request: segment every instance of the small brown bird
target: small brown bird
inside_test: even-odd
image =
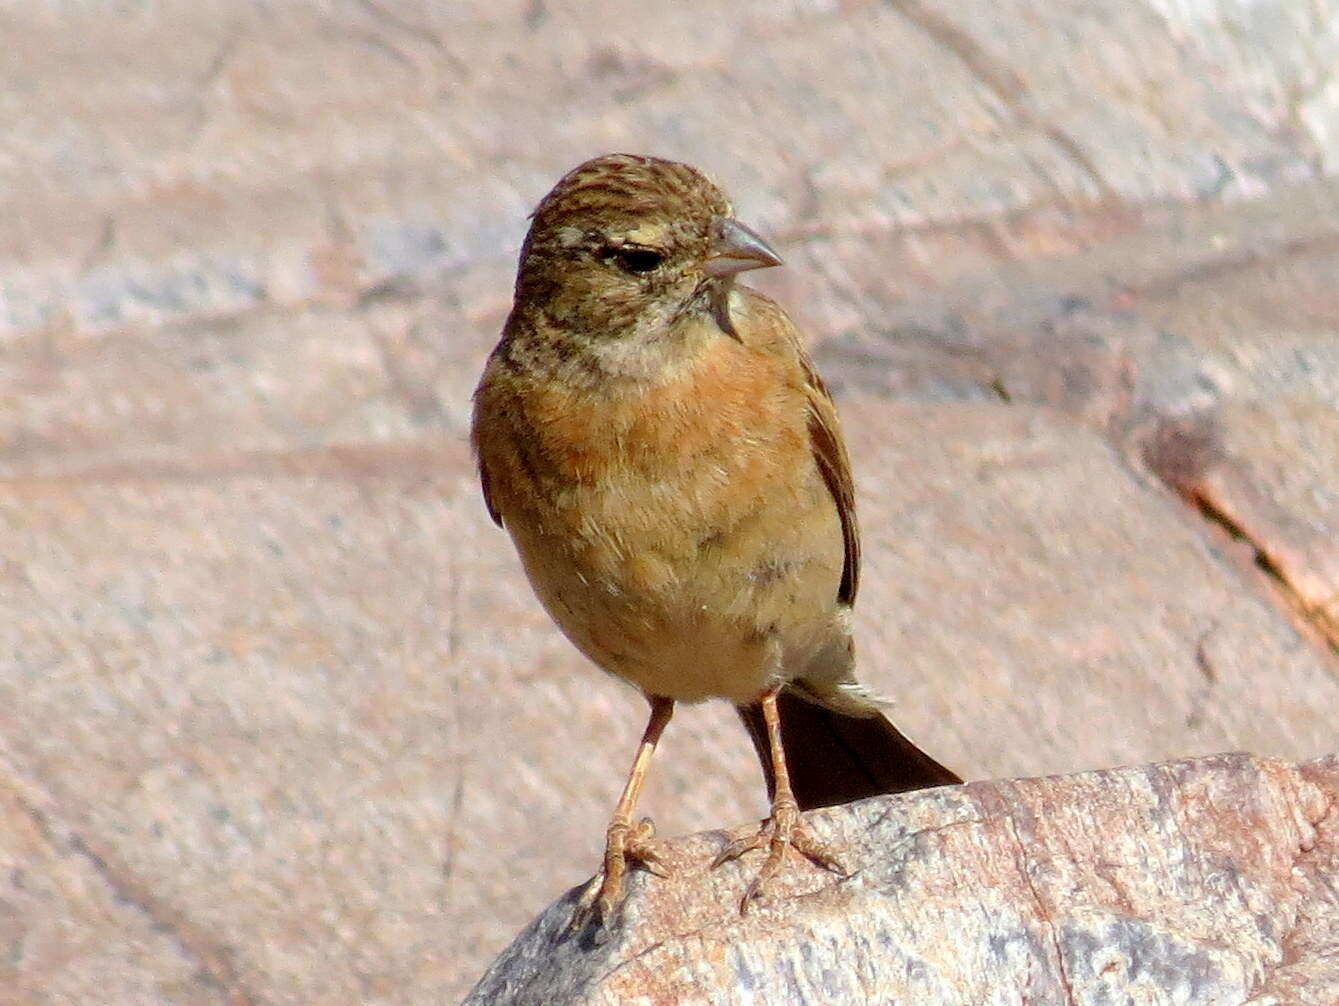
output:
[[[806,832],[798,811],[875,795],[962,781],[899,734],[855,676],[850,612],[858,587],[860,553],[851,474],[833,403],[801,346],[796,329],[775,302],[734,282],[741,271],[778,265],[781,260],[762,238],[735,219],[721,190],[687,164],[616,153],[588,161],[567,174],[539,204],[521,253],[513,308],[475,394],[473,437],[488,511],[510,534],[538,598],[568,638],[601,668],[641,689],[651,704],[649,723],[607,833],[602,879],[591,906],[606,920],[614,908],[628,861],[659,869],[648,820],[633,826],[634,805],[652,753],[676,702],[721,697],[736,704],[761,758],[772,799],[771,814],[755,836],[726,848],[718,863],[764,846],[770,852],[744,899],[745,908],[793,847],[820,865],[835,869],[833,856]]]

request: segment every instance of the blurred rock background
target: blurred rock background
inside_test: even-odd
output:
[[[465,441],[470,392],[503,320],[526,213],[563,171],[592,154],[621,149],[681,158],[706,169],[734,195],[740,215],[776,241],[788,265],[756,280],[792,309],[839,398],[857,473],[867,554],[857,633],[867,679],[898,699],[897,722],[970,777],[1050,773],[1232,749],[1298,758],[1339,750],[1339,3],[1334,0],[920,0],[663,4],[350,0],[0,3],[0,839],[0,986],[12,1002],[257,1003],[457,1001],[516,930],[557,894],[588,877],[643,717],[641,699],[584,664],[533,602],[507,540],[485,517]],[[764,791],[748,744],[726,707],[682,709],[656,763],[643,804],[666,834],[725,825],[762,813]]]

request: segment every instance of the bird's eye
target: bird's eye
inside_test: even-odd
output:
[[[601,257],[607,261],[612,262],[616,267],[625,272],[635,274],[647,273],[657,268],[663,263],[665,256],[660,252],[652,249],[627,246],[619,247],[611,247],[602,250]]]

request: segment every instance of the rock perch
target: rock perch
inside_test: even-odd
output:
[[[709,872],[706,866],[727,837],[717,831],[670,842],[673,876],[667,880],[636,874],[621,915],[603,938],[563,932],[578,890],[554,903],[494,962],[467,1000],[468,1004],[821,1004],[848,1003],[984,1004],[1142,1004],[1288,1006],[1339,1003],[1339,848],[1334,809],[1339,795],[1339,758],[1298,765],[1234,754],[1061,777],[996,781],[871,800],[808,815],[817,834],[845,851],[845,880],[796,860],[772,890],[774,898],[741,918],[737,905],[753,865],[747,860]]]

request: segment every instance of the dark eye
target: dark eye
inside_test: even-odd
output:
[[[616,267],[625,272],[636,274],[651,272],[663,263],[665,256],[660,252],[652,249],[632,247],[607,247],[601,253],[602,258],[613,263]]]

